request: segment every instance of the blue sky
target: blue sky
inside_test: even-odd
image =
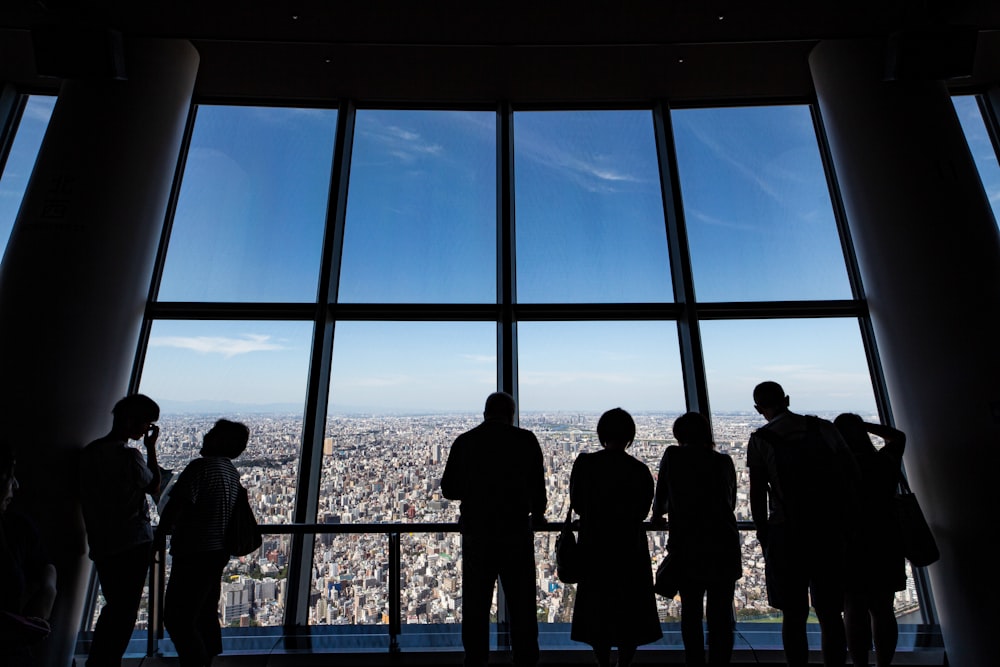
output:
[[[161,300],[312,302],[316,294],[337,114],[335,110],[201,107],[184,176],[160,294]],[[496,300],[495,113],[362,110],[357,113],[339,298],[348,303],[490,303]],[[701,302],[851,298],[809,111],[805,106],[674,111],[672,118],[696,296]],[[517,297],[524,303],[671,302],[673,298],[651,112],[518,112],[514,118]],[[636,411],[676,412],[684,409],[676,326],[669,322],[534,322],[519,325],[520,409],[600,411],[617,405]],[[343,322],[336,329],[331,394],[335,411],[480,411],[484,395],[496,387],[495,325],[490,323]],[[801,410],[873,411],[872,391],[856,320],[716,321],[701,324],[713,411],[748,411],[752,386],[762,379],[780,380]],[[209,400],[302,407],[313,327],[303,322],[159,321],[153,327],[141,389],[165,402]],[[33,97],[0,186],[0,235],[7,237],[52,101]],[[958,108],[994,204],[1000,195],[996,156],[960,100]]]

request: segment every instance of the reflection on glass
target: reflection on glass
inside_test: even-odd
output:
[[[0,179],[0,245],[0,255],[6,246],[19,209],[46,130],[55,104],[56,97],[33,95],[28,98],[5,164]]]
[[[486,303],[496,301],[496,113],[479,112],[359,110],[356,119],[339,294],[340,302]]]
[[[1000,221],[1000,162],[989,135],[975,96],[971,95],[952,96],[952,100],[962,127],[996,220]]]
[[[324,227],[326,219],[337,115],[336,110],[215,106],[199,106],[185,168],[158,298],[164,301],[311,302],[316,298]]]
[[[389,623],[388,579],[389,575],[389,543],[386,535],[381,533],[358,534],[318,534],[314,541],[313,578],[309,614],[309,625],[384,625]]]
[[[673,300],[659,175],[651,113],[647,111],[518,112],[514,116],[514,148],[517,299],[523,303],[558,302],[665,302]]]
[[[803,106],[674,110],[672,116],[680,183],[696,293],[699,301],[734,301],[830,299],[851,299],[844,257],[809,109]]]

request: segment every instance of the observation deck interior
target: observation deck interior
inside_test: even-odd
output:
[[[371,109],[455,109],[483,111],[653,108],[666,109],[795,103],[818,107],[818,80],[825,72],[809,58],[821,44],[877,44],[885,56],[882,83],[916,96],[915,112],[939,92],[977,95],[995,126],[1000,101],[1000,2],[983,0],[871,1],[622,0],[615,2],[408,0],[213,0],[4,0],[0,5],[0,112],[18,95],[57,95],[70,84],[128,79],[133,44],[160,41],[193,45],[198,60],[190,103]],[[952,652],[971,657],[962,667],[979,667],[995,654],[996,601],[988,598],[996,580],[972,578],[969,571],[992,573],[995,554],[984,552],[980,524],[971,525],[969,507],[992,507],[1000,437],[1000,396],[995,392],[1000,363],[996,347],[969,345],[967,337],[1000,321],[1000,250],[961,235],[942,244],[943,262],[920,304],[904,300],[906,290],[891,291],[871,314],[886,335],[880,346],[901,427],[913,431],[914,487],[928,504],[944,557],[922,579],[934,608],[930,618],[900,619],[900,646],[894,665],[947,665]],[[27,352],[10,342],[23,340],[15,328],[41,310],[35,283],[20,283],[0,272],[0,377],[35,377],[30,386],[14,383],[0,390],[0,403],[21,421],[4,419],[8,434],[37,449],[23,463],[27,490],[45,478],[55,451],[82,446],[78,433],[101,428],[92,405],[74,398],[93,390],[86,380],[64,388],[62,370],[48,367],[59,341],[51,324]],[[212,667],[460,665],[459,625],[435,628],[402,626],[399,651],[390,650],[384,625],[372,630],[381,637],[360,640],[292,623],[258,632],[227,630],[227,650]],[[84,539],[73,499],[62,491],[51,499],[34,499],[51,532],[62,538],[68,586],[58,603],[50,658],[54,667],[84,664],[79,630],[87,593]],[[779,624],[739,624],[735,664],[783,664]],[[870,249],[866,271],[881,262],[888,267],[873,286],[919,281],[924,268],[906,266],[905,254],[858,224],[859,245]],[[190,319],[280,317],[287,311],[253,303],[218,306],[167,303],[149,307],[167,320],[183,308]],[[542,637],[542,665],[593,665],[588,647],[569,642],[566,627],[551,627],[554,637]],[[661,644],[641,648],[635,664],[683,664],[679,627],[672,627]],[[392,305],[371,319],[458,319],[450,305]],[[137,633],[124,663],[130,667],[178,664],[166,640],[153,652]],[[911,238],[945,237],[944,228],[968,213],[956,196],[951,217],[919,222]],[[911,160],[901,155],[887,177],[883,191],[905,192]],[[93,367],[105,365],[104,385],[117,387],[133,360],[112,362],[97,355]],[[549,321],[574,319],[577,306],[564,304],[543,313]],[[57,414],[73,426],[54,424],[53,444],[37,432]],[[37,396],[55,385],[63,391],[52,406],[40,406]],[[891,208],[899,200],[855,195],[855,210],[874,199]],[[719,302],[710,315],[720,319],[743,306]],[[366,303],[342,310],[357,320],[370,315]],[[951,188],[950,163],[940,163],[940,183]],[[913,135],[936,149],[934,128]],[[489,303],[475,314],[484,321],[500,309]],[[317,309],[309,302],[294,315],[306,321]],[[497,649],[490,664],[509,664],[509,655]],[[843,175],[864,161],[841,158]],[[800,306],[778,303],[769,316]],[[45,318],[61,311],[62,303],[50,303]],[[812,663],[821,665],[814,631]],[[940,364],[919,362],[940,352]],[[36,265],[49,262],[49,255],[35,254]],[[857,307],[867,318],[868,302]]]

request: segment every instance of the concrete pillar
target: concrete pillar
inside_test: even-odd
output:
[[[993,665],[996,652],[993,635],[1000,619],[1000,611],[988,591],[994,582],[996,556],[985,537],[995,532],[997,503],[994,498],[1000,441],[1000,351],[996,335],[1000,312],[1000,235],[944,82],[931,80],[883,81],[883,44],[869,41],[831,41],[818,44],[808,58],[859,262],[897,426],[909,436],[903,463],[941,548],[941,560],[928,568],[949,662],[954,665]]]
[[[43,645],[42,665],[70,665],[90,569],[78,500],[75,456],[83,445],[111,429],[111,407],[127,390],[155,260],[200,58],[189,41],[138,39],[125,41],[127,80],[75,79],[63,83],[0,270],[0,398],[3,432],[18,448],[19,505],[40,519],[43,535],[56,564],[59,580],[52,634]]]

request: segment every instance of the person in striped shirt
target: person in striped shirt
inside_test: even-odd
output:
[[[205,667],[222,652],[221,629],[218,613],[222,573],[231,556],[223,545],[226,527],[241,488],[240,475],[232,461],[246,449],[250,430],[242,423],[219,419],[204,437],[200,457],[188,463],[171,489],[157,529],[157,543],[162,546],[170,533],[171,572],[164,600],[164,624],[175,646],[181,667]]]

